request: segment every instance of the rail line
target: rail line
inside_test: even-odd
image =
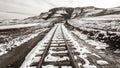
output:
[[[43,53],[37,54],[36,53],[36,57],[40,57],[40,60],[36,62],[33,62],[27,67],[32,68],[49,68],[49,66],[52,66],[52,68],[80,68],[80,66],[78,66],[78,64],[77,60],[74,56],[77,54],[78,54],[80,53],[75,53],[74,49],[75,51],[74,45],[72,45],[72,43],[69,39],[65,34],[62,27],[62,24],[59,24],[55,29],[50,39],[47,43],[44,43],[45,47],[44,45],[45,48],[41,50],[38,50],[42,52]]]

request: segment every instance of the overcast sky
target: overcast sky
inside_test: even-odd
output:
[[[42,12],[48,11],[50,9],[56,7],[77,7],[88,6],[92,6],[104,8],[109,8],[113,7],[120,6],[120,0],[0,0],[0,18],[4,19],[15,18],[25,18],[25,17],[37,15],[41,13]]]

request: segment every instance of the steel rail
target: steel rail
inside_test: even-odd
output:
[[[63,37],[63,38],[65,42],[66,47],[67,47],[70,59],[71,63],[73,67],[74,68],[80,68],[75,60],[74,55],[73,55],[71,50],[70,49],[69,45],[65,37],[65,34],[63,33],[63,29],[61,24],[61,30]]]
[[[41,58],[38,64],[37,68],[42,68],[42,63],[43,63],[46,56],[50,47],[52,40],[58,27],[56,27],[50,39],[46,48],[45,49],[44,53],[43,53]]]

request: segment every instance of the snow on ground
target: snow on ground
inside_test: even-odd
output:
[[[120,23],[119,20],[110,20],[112,19],[106,20],[95,20],[97,19],[91,20],[87,20],[87,18],[83,19],[85,18],[82,18],[78,19],[73,19],[68,22],[75,27],[85,30],[90,31],[88,30],[100,31],[104,31],[108,30],[114,32],[120,32],[120,28],[118,27],[120,27]],[[93,19],[92,17],[91,19]],[[108,19],[107,17],[106,19]],[[99,18],[98,17],[98,19],[99,19]],[[74,23],[73,24],[73,22],[74,22]]]
[[[17,13],[13,13],[3,12],[0,11],[0,22],[1,20],[12,19],[23,19],[31,16],[35,16],[31,14],[32,15],[21,14]]]
[[[104,43],[103,43],[93,40],[88,40],[84,41],[91,45],[96,47],[94,48],[96,49],[106,49],[106,47],[109,47]]]
[[[97,68],[97,66],[94,65],[94,64],[92,65],[90,64],[90,61],[87,59],[87,56],[89,56],[89,55],[87,55],[88,53],[95,56],[98,57],[99,59],[101,59],[101,60],[97,60],[97,64],[100,64],[100,65],[106,65],[109,64],[107,61],[104,60],[102,60],[102,57],[99,56],[100,56],[87,50],[87,48],[86,47],[84,47],[84,45],[81,44],[78,44],[78,42],[75,39],[74,37],[72,37],[71,33],[67,31],[67,29],[63,26],[64,32],[66,32],[66,33],[70,40],[71,39],[73,43],[73,45],[75,46],[76,49],[78,50],[75,50],[76,52],[79,52],[80,54],[79,57],[82,58],[85,61],[85,64],[83,65],[84,68]],[[97,44],[97,46],[96,47],[103,47],[108,45],[107,45],[103,43],[103,44],[101,43],[99,44],[99,42],[95,42],[91,44],[95,46]],[[81,33],[76,31],[74,33],[77,34],[80,38],[84,40],[88,40],[87,36],[83,35],[84,37],[81,37]],[[78,65],[80,65],[81,66],[81,63],[78,63]],[[91,40],[94,41],[94,40]],[[89,43],[88,43],[89,44]],[[103,44],[104,44],[104,45]],[[100,48],[101,49],[101,48]]]
[[[100,56],[94,53],[90,54],[93,55],[99,58],[102,58]]]
[[[117,49],[113,52],[116,53],[120,53],[120,49]]]
[[[89,59],[88,61],[86,57],[87,57],[87,54],[85,53],[89,53],[93,54],[91,52],[86,49],[86,47],[82,47],[83,45],[82,44],[78,44],[78,43],[67,30],[65,27],[66,26],[62,26],[64,30],[62,31],[64,31],[66,36],[68,36],[68,38],[72,41],[74,46],[77,50],[76,51],[82,54],[79,55],[80,59],[81,57],[85,62],[86,63],[82,66],[85,68],[98,68],[94,65],[90,65]]]
[[[45,44],[44,44],[46,41],[47,43],[50,38],[56,27],[55,27],[51,30],[50,31],[43,39],[43,40],[40,41],[30,52],[26,57],[23,63],[20,67],[21,68],[30,68],[30,64],[32,63],[33,59],[34,57],[35,59],[35,55],[39,53],[42,54],[43,52],[42,50],[42,52],[39,50],[45,49]],[[53,68],[55,67],[50,67]],[[34,62],[35,62],[35,61],[34,60]]]
[[[110,64],[106,61],[102,60],[98,60],[97,63],[97,64],[102,65]]]
[[[99,41],[92,40],[87,38],[87,35],[83,34],[76,30],[71,32],[75,33],[74,34],[78,35],[79,38],[83,40],[87,43],[93,46],[95,46],[96,49],[106,49],[106,47],[109,47],[107,44],[99,42]]]
[[[58,61],[69,60],[69,57],[61,57],[63,58],[59,57],[53,56],[50,54],[46,56],[45,61]]]
[[[21,36],[12,40],[8,43],[3,44],[5,45],[0,44],[0,56],[7,53],[9,51],[7,49],[11,50],[11,49],[16,47],[19,46],[24,43],[37,36],[38,36],[39,33],[41,33],[41,32],[46,30],[47,29],[43,29],[39,31],[39,32],[31,34],[27,35]]]
[[[62,66],[62,68],[73,68],[70,66]]]
[[[9,51],[4,50],[6,51],[2,50],[1,49],[0,56],[7,53]]]
[[[50,54],[55,53],[67,53],[69,51],[55,51],[49,50],[49,52]]]
[[[59,61],[69,60],[69,57],[64,57],[56,56],[52,56],[52,54],[57,53],[68,53],[68,51],[67,50],[63,51],[54,51],[53,49],[59,48],[57,47],[50,47],[49,52],[48,50],[48,54],[45,58],[45,61],[54,61],[52,62],[56,61],[54,62]],[[60,24],[57,29],[53,38],[54,39],[60,40],[58,39],[62,38],[61,31],[60,27],[61,29]],[[52,41],[52,43],[56,43],[56,41]],[[65,41],[58,41],[60,43]],[[62,48],[63,48],[63,47],[59,47]],[[63,45],[65,45],[64,43]],[[66,47],[64,47],[64,48],[65,48]]]
[[[118,14],[115,14],[111,15],[106,15],[102,16],[94,17],[83,18],[81,19],[88,20],[120,20],[120,15]]]
[[[38,36],[39,33],[41,33],[41,32],[46,30],[47,29],[42,29],[40,32],[33,34],[27,35],[29,36],[24,39],[20,41],[15,41],[14,44],[18,46],[20,46],[22,44],[35,37]],[[16,40],[16,39],[15,38],[15,40]]]
[[[76,31],[72,31],[74,34],[79,35],[80,38],[84,40],[85,40],[89,39],[87,37],[87,35],[80,33],[75,30]]]
[[[40,24],[41,23],[31,23],[27,24],[22,24],[10,25],[4,26],[0,26],[0,30],[7,29],[20,28],[27,27],[36,26]]]
[[[48,65],[44,66],[41,67],[43,68],[58,68],[58,66]]]
[[[90,16],[96,14],[98,14],[104,10],[88,10],[90,9],[86,10],[88,9],[84,10],[84,11],[88,13],[85,13],[85,16]]]

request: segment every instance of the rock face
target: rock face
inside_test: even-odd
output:
[[[68,7],[61,7],[50,9],[48,12],[40,14],[42,15],[42,18],[43,16],[45,20],[46,18],[46,20],[50,18],[54,18],[57,17],[70,19],[71,18],[84,17],[88,17],[101,16],[105,15],[118,14],[120,13],[120,8],[112,8],[106,9],[102,8],[98,8],[91,6],[87,7],[78,7],[74,8]]]

